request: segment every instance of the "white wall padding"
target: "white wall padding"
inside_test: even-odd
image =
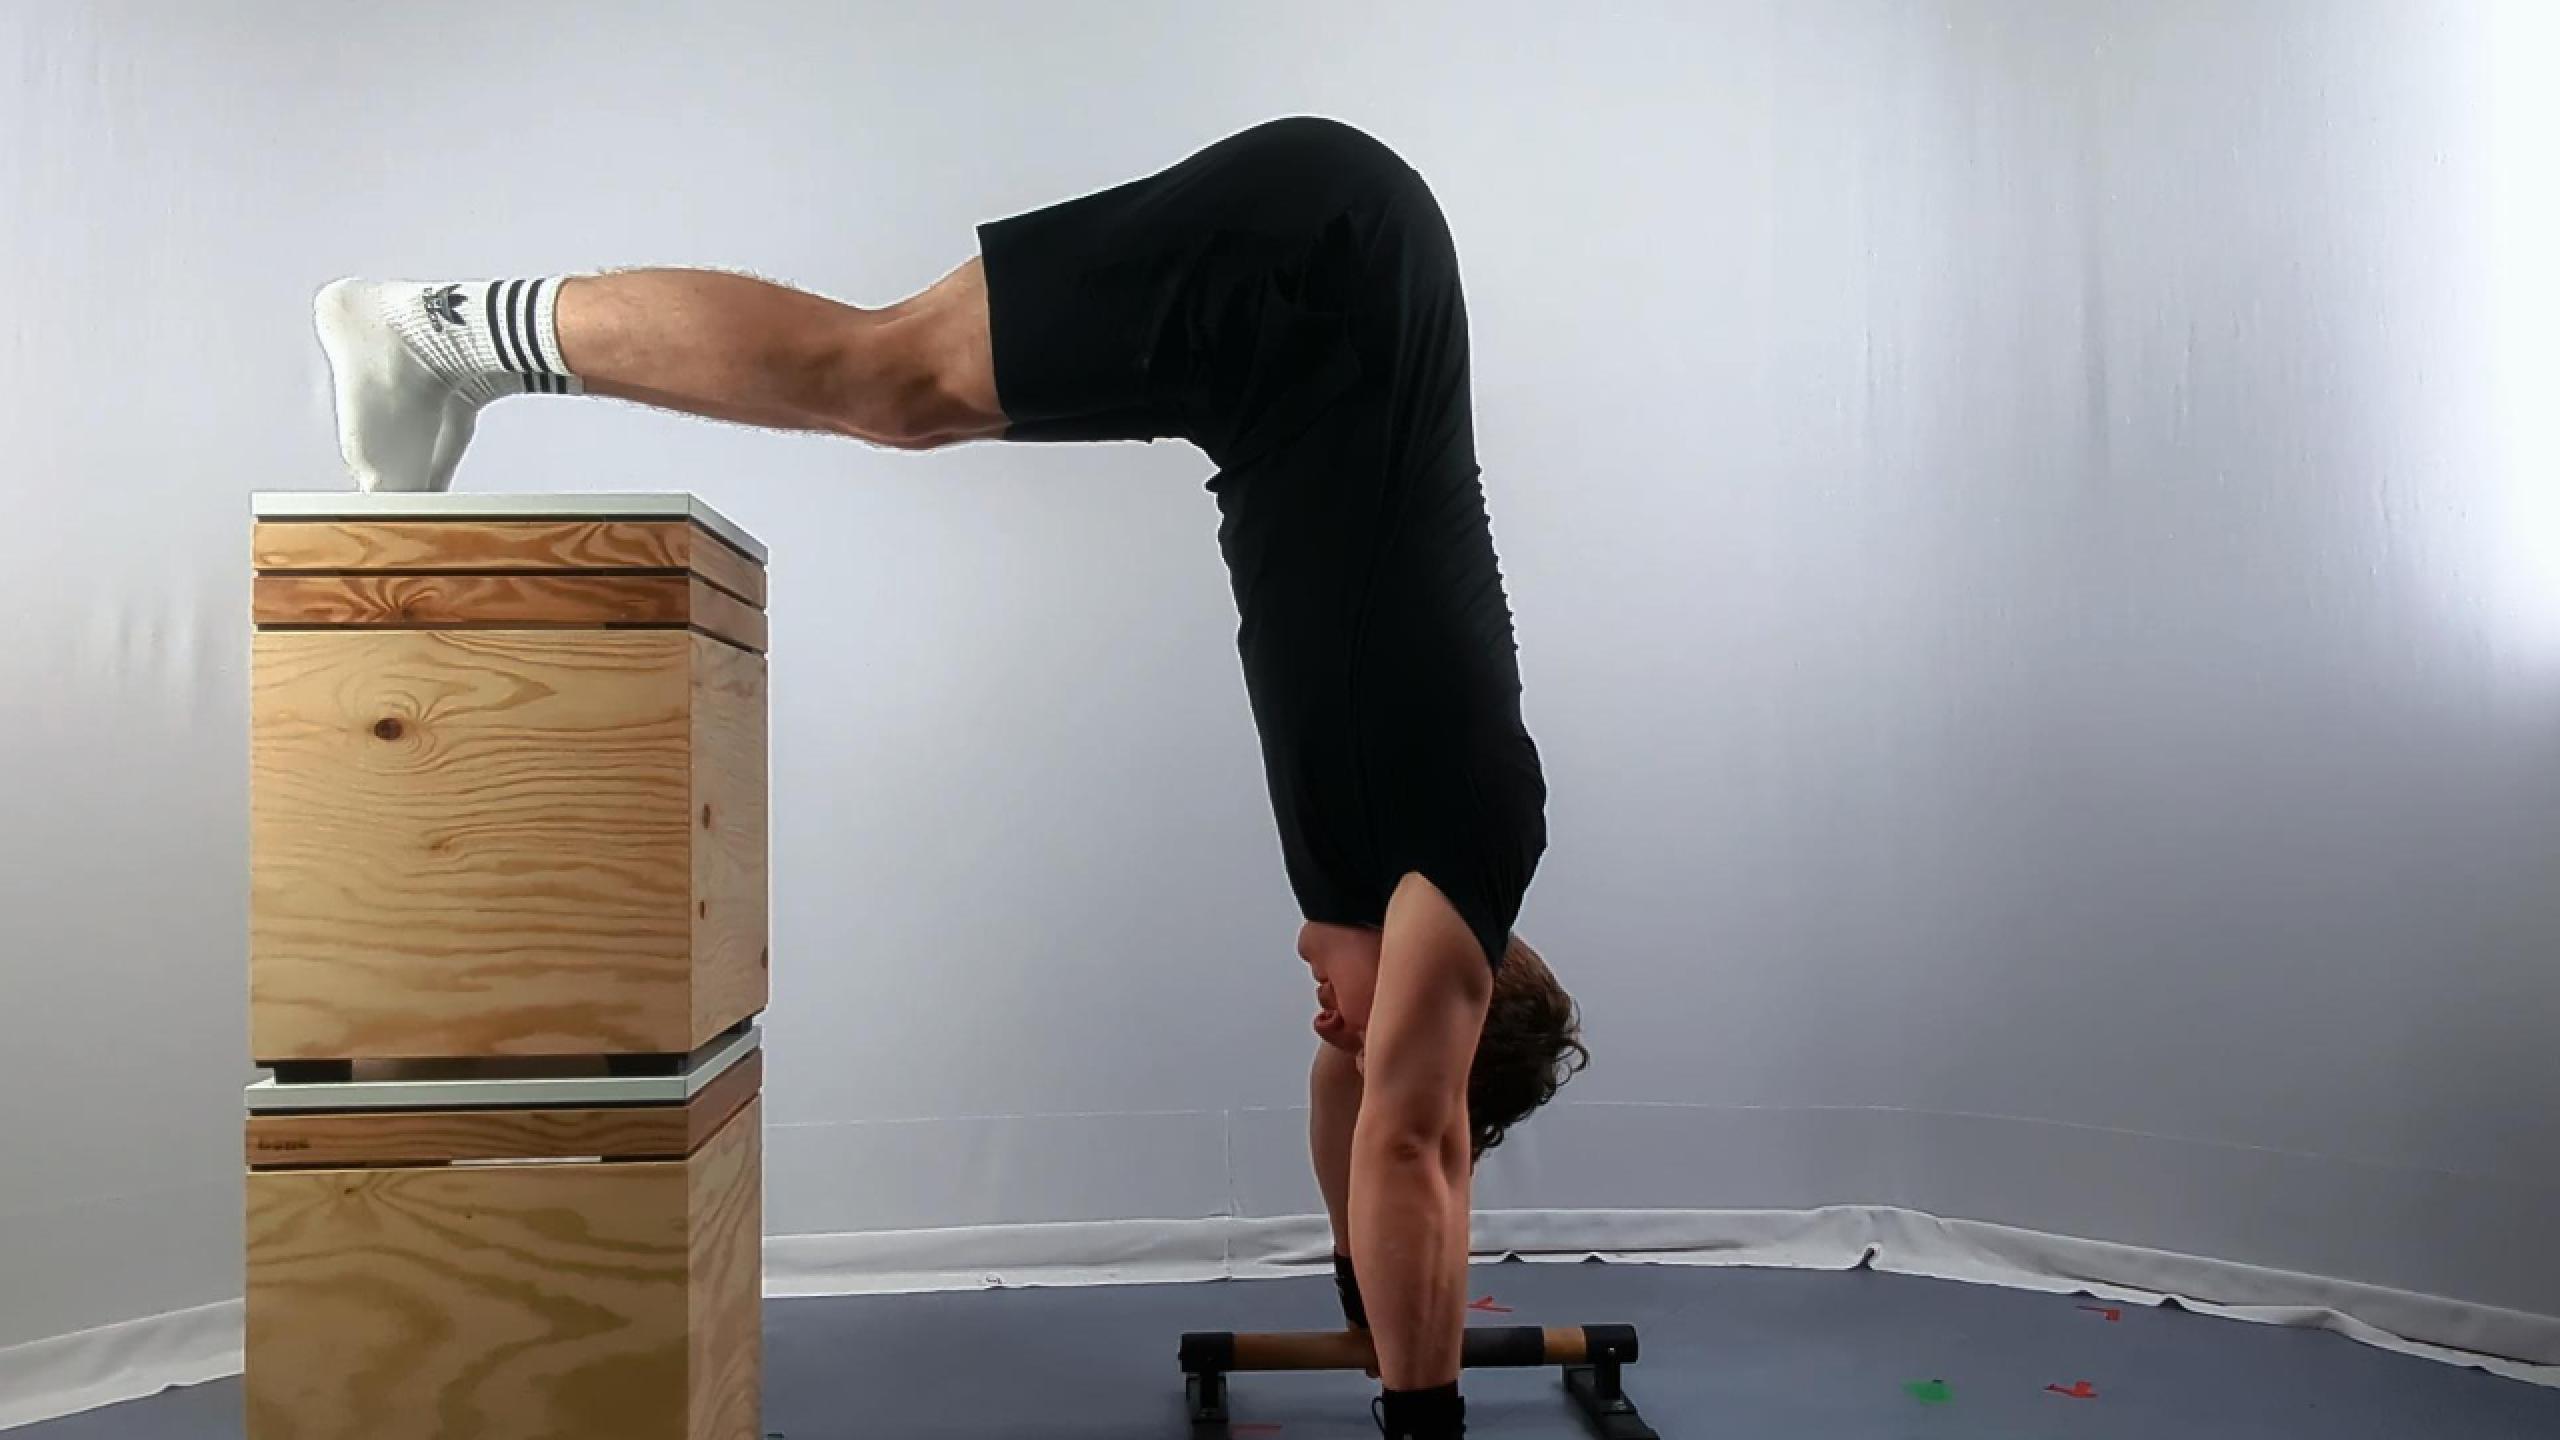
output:
[[[2369,1285],[1878,1206],[1834,1206],[1812,1211],[1498,1211],[1475,1217],[1475,1254],[1483,1258],[1838,1270],[1864,1265],[1881,1271],[2152,1304],[2174,1301],[2192,1310],[2249,1321],[2332,1330],[2377,1347],[2480,1368],[2538,1384],[2560,1386],[2560,1320]],[[1326,1271],[1332,1240],[1321,1215],[1261,1218],[1092,1222],[773,1238],[767,1244],[767,1292],[776,1296],[1263,1278]]]
[[[0,1349],[0,1430],[150,1395],[169,1387],[202,1383],[240,1372],[243,1352],[243,1306],[236,1300],[136,1319]]]
[[[1863,1265],[1890,1272],[2155,1304],[2171,1300],[2200,1312],[2250,1321],[2334,1330],[2370,1345],[2560,1387],[2560,1323],[2545,1317],[2260,1268],[1880,1207],[1843,1206],[1814,1211],[1486,1212],[1475,1217],[1479,1257],[1838,1270]],[[772,1297],[1190,1281],[1329,1273],[1330,1235],[1322,1216],[1071,1222],[771,1238],[766,1245],[766,1293]],[[237,1303],[166,1315],[0,1352],[0,1429],[236,1372],[241,1354]]]

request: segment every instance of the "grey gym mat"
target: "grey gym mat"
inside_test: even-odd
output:
[[[2560,1436],[2560,1392],[2363,1346],[2333,1334],[2246,1324],[2173,1310],[2121,1308],[2113,1321],[2099,1302],[1873,1273],[1510,1264],[1477,1268],[1473,1290],[1511,1313],[1479,1313],[1479,1323],[1558,1325],[1625,1320],[1641,1327],[1645,1357],[1628,1371],[1628,1391],[1666,1440],[2549,1440]],[[1175,1346],[1183,1330],[1312,1328],[1337,1321],[1329,1278],[1282,1281],[774,1301],[768,1307],[768,1432],[796,1440],[1186,1440]],[[1232,1382],[1238,1440],[1358,1440],[1376,1435],[1366,1415],[1371,1383],[1352,1375],[1242,1375]],[[9,1432],[11,1440],[235,1440],[241,1433],[235,1380]],[[1551,1371],[1470,1374],[1471,1436],[1485,1440],[1555,1440],[1583,1433]],[[2087,1382],[2094,1399],[2055,1393]]]

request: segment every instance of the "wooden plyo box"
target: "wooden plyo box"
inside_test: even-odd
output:
[[[691,1084],[691,1079],[586,1081],[592,1103],[378,1111],[253,1111],[248,1123],[245,1393],[248,1440],[753,1440],[762,1432],[760,1055],[738,1040],[703,1063],[708,1076],[682,1101],[639,1105],[618,1100],[616,1088]],[[298,1106],[339,1086],[294,1086]],[[409,1089],[510,1083],[440,1081]]]
[[[261,495],[258,499],[251,702],[251,1029],[259,1063],[690,1053],[764,1008],[768,994],[765,583],[762,545],[688,496]]]

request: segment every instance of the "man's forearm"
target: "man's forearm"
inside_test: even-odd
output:
[[[1310,1148],[1313,1167],[1330,1221],[1335,1252],[1351,1255],[1350,1195],[1352,1190],[1353,1140],[1363,1093],[1362,1078],[1354,1056],[1330,1044],[1319,1044],[1310,1077]]]
[[[1407,875],[1390,901],[1382,938],[1378,985],[1366,1035],[1363,1100],[1352,1149],[1351,1234],[1376,1345],[1390,1434],[1438,1439],[1463,1433],[1463,1407],[1455,1392],[1462,1351],[1472,1150],[1467,1093],[1471,1065],[1489,1005],[1493,979],[1480,945],[1450,902],[1420,874]]]
[[[1362,1284],[1384,1384],[1392,1390],[1419,1390],[1447,1384],[1457,1379],[1463,1340],[1470,1190],[1465,1135],[1454,1127],[1439,1145],[1381,1126],[1375,1136],[1365,1130],[1354,1140],[1351,1191],[1353,1255]]]

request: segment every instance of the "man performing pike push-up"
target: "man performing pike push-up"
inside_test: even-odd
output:
[[[1434,1440],[1464,1433],[1459,1376],[1473,1162],[1560,1086],[1583,1059],[1574,1004],[1512,926],[1545,844],[1543,772],[1522,717],[1514,640],[1473,449],[1467,328],[1453,243],[1429,188],[1391,150],[1339,123],[1301,119],[1256,126],[1147,179],[979,228],[980,255],[912,299],[870,312],[732,273],[674,270],[443,284],[337,281],[319,294],[316,323],[333,368],[344,458],[365,490],[444,490],[485,404],[508,394],[594,394],[763,427],[835,433],[906,450],[977,440],[1187,439],[1215,462],[1220,538],[1241,620],[1238,643],[1289,879],[1305,918],[1296,943],[1318,988],[1311,1139],[1349,1319],[1372,1328],[1389,1437]]]

